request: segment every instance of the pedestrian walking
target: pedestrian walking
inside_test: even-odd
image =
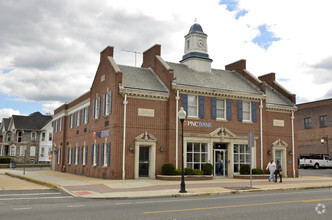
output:
[[[277,182],[278,180],[278,174],[280,178],[280,183],[282,183],[282,168],[281,164],[279,160],[277,160],[275,174],[275,180],[273,181]]]
[[[274,174],[276,169],[276,165],[274,161],[273,160],[272,158],[271,160],[268,164],[266,168],[267,171],[268,169],[270,173],[269,180],[270,182],[273,177],[273,181],[275,181],[275,176]]]

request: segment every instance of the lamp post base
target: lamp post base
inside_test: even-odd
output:
[[[182,193],[186,193],[187,191],[185,189],[185,183],[183,182],[181,182],[181,188],[179,192]]]

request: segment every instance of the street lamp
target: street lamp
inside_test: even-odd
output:
[[[327,148],[327,154],[329,157],[329,150],[328,141],[328,137],[326,134],[326,136],[321,138],[321,144],[325,144],[324,143],[326,140]]]
[[[186,117],[186,111],[182,108],[184,107],[181,107],[179,113],[178,111],[178,116],[181,122],[182,128],[182,164],[181,181],[181,188],[179,192],[182,193],[186,193],[185,187],[184,176],[184,153],[183,138],[184,140],[183,135],[183,123]]]

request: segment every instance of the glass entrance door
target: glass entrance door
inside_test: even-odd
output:
[[[148,177],[149,175],[149,147],[140,147],[139,154],[139,177]]]
[[[227,150],[214,150],[214,176],[226,176],[227,174]]]

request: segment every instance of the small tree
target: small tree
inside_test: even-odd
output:
[[[162,175],[174,175],[175,173],[175,167],[174,165],[170,163],[167,163],[163,165],[161,171],[162,171]]]
[[[207,163],[202,166],[202,170],[204,175],[212,175],[213,167],[213,165],[209,163]]]

